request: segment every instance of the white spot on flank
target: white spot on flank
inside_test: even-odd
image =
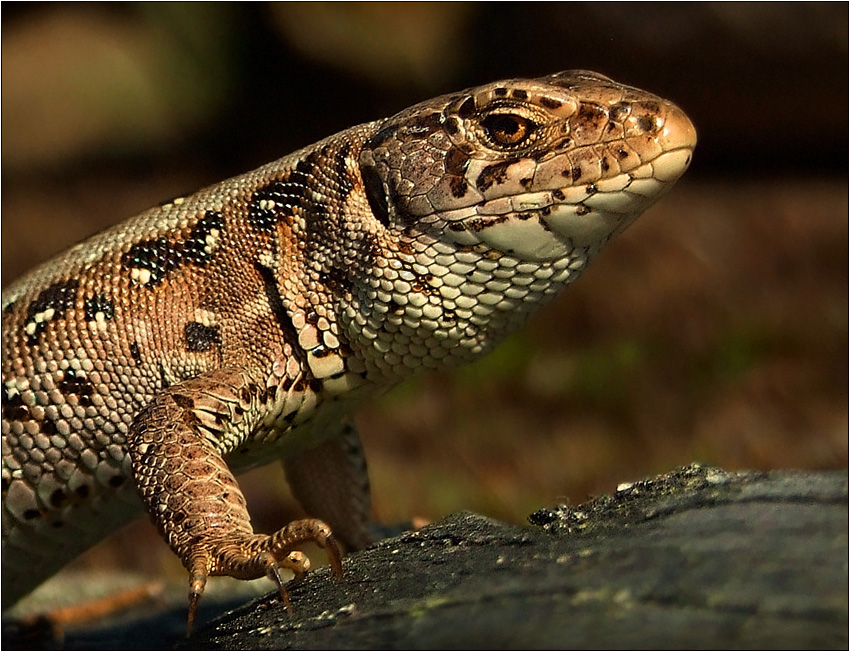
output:
[[[98,331],[102,333],[106,332],[107,328],[107,320],[105,315],[102,311],[98,311],[95,315],[95,324]]]
[[[53,318],[55,312],[55,308],[50,307],[42,312],[38,313],[34,317],[36,323],[47,321]]]
[[[210,327],[217,325],[217,317],[214,312],[198,308],[194,313],[195,320],[205,326]]]
[[[142,268],[132,268],[130,274],[132,280],[140,284],[144,285],[149,283],[151,278],[151,273],[149,270]]]
[[[205,241],[204,251],[208,254],[212,254],[215,250],[217,248],[220,236],[220,229],[211,229],[210,233],[206,236]]]

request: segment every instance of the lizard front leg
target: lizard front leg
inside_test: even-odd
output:
[[[188,633],[192,629],[198,604],[209,575],[226,575],[241,579],[254,579],[267,575],[277,583],[283,600],[288,604],[288,597],[279,571],[283,568],[292,570],[298,580],[309,568],[309,559],[294,548],[310,540],[326,549],[336,574],[341,575],[340,555],[329,527],[319,520],[309,519],[293,522],[271,535],[254,534],[244,497],[222,456],[247,436],[253,426],[251,415],[257,414],[258,390],[247,375],[241,371],[218,370],[175,385],[160,393],[135,419],[130,429],[128,444],[134,478],[144,504],[161,533],[190,574]]]

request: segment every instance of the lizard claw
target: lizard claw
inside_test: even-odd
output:
[[[318,519],[306,519],[290,523],[271,536],[261,535],[250,535],[241,541],[235,540],[224,542],[207,543],[203,552],[195,552],[196,557],[187,563],[190,573],[189,608],[187,626],[187,638],[192,634],[196,617],[197,609],[209,575],[226,575],[243,579],[254,579],[266,574],[277,586],[286,611],[291,612],[292,608],[291,600],[281,573],[285,568],[294,574],[293,582],[301,582],[311,568],[309,558],[302,552],[292,548],[308,542],[313,542],[326,551],[334,574],[342,578],[342,555],[328,525]]]
[[[194,566],[190,574],[190,583],[189,602],[186,637],[187,639],[191,636],[196,618],[197,608],[205,589],[206,582],[208,575],[208,570],[206,566],[203,562],[199,561],[194,564]]]

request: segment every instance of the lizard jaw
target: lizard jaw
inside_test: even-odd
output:
[[[640,144],[636,166],[617,170],[588,169],[574,184],[563,185],[565,164],[555,157],[538,162],[530,158],[518,159],[505,171],[510,179],[531,179],[531,192],[510,180],[499,189],[501,196],[491,196],[474,205],[442,213],[448,239],[462,245],[471,246],[482,244],[495,250],[528,261],[552,261],[570,256],[577,248],[592,257],[609,239],[621,232],[673,186],[688,168],[696,142],[696,131],[689,119],[677,106],[667,103],[663,127],[647,141]],[[472,162],[466,174],[471,180],[481,173],[478,162]]]
[[[689,165],[692,149],[686,145],[663,153],[653,160],[630,171],[581,186],[571,186],[498,198],[473,207],[443,214],[447,224],[446,235],[455,242],[466,246],[482,244],[501,252],[529,261],[551,261],[566,257],[575,249],[582,249],[592,255],[609,239],[622,231],[672,187]]]

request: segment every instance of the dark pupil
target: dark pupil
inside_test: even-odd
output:
[[[483,122],[483,126],[486,131],[488,136],[500,144],[515,144],[521,140],[526,134],[527,129],[524,121],[516,116],[506,115],[492,115],[485,118]]]
[[[502,132],[507,135],[514,135],[520,128],[518,122],[513,118],[503,116],[499,116],[492,120],[491,129],[500,132]]]

